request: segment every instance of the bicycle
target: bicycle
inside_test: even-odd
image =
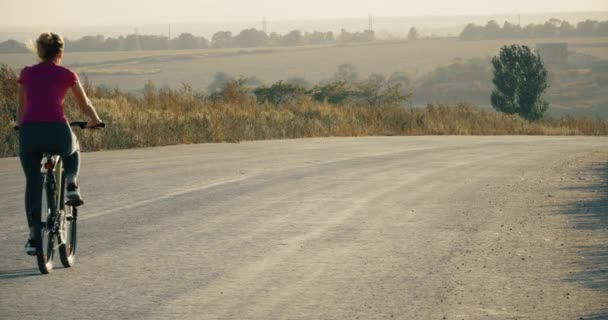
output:
[[[53,269],[53,262],[56,250],[58,250],[62,265],[67,268],[72,267],[75,262],[77,243],[77,227],[78,211],[77,207],[65,204],[66,181],[64,173],[62,158],[58,155],[44,153],[41,162],[41,173],[43,177],[42,213],[41,218],[34,226],[34,236],[35,252],[38,268],[42,274],[49,274]],[[77,126],[83,129],[87,128],[87,122],[77,121],[69,123],[71,127]],[[90,129],[104,128],[106,123],[101,123]],[[54,243],[57,238],[57,245]]]

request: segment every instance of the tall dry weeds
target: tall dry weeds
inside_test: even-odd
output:
[[[177,89],[159,89],[149,86],[141,98],[115,90],[105,90],[94,88],[87,82],[88,91],[100,115],[109,124],[104,131],[76,131],[85,150],[119,149],[168,145],[213,142],[235,142],[243,140],[255,140],[334,136],[401,135],[589,135],[608,136],[608,120],[573,117],[531,123],[516,116],[487,111],[465,105],[431,105],[425,108],[415,109],[395,106],[371,107],[356,105],[335,105],[313,101],[308,97],[303,97],[287,105],[259,104],[253,99],[236,99],[232,102],[208,100],[195,93],[187,86]],[[16,76],[9,68],[0,67],[0,156],[12,156],[17,154],[17,134],[12,130],[17,105]],[[71,99],[66,99],[66,113],[69,119],[81,119],[82,115]]]
[[[18,141],[17,135],[13,132],[14,121],[18,104],[17,75],[9,68],[5,65],[0,64],[0,156],[7,156],[15,154]]]

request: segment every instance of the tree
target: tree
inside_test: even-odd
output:
[[[351,84],[344,81],[336,81],[321,85],[320,84],[312,88],[309,93],[314,100],[320,102],[326,102],[332,104],[339,104],[345,101],[348,97],[352,96]]]
[[[484,32],[485,30],[484,38],[489,39],[498,39],[500,36],[501,32],[501,28],[499,24],[494,20],[491,20],[486,24]]]
[[[105,38],[101,35],[95,36],[85,36],[80,39],[75,41],[66,40],[66,46],[72,51],[99,51],[102,49],[105,42]]]
[[[495,86],[491,96],[491,102],[493,107],[498,111],[510,114],[517,114],[530,121],[536,121],[542,118],[549,105],[547,101],[542,98],[542,95],[548,87],[547,80],[547,71],[539,55],[535,54],[527,46],[513,45],[502,47],[498,56],[493,57],[492,62],[494,68],[494,72],[493,82]]]
[[[576,35],[577,29],[576,31],[576,27],[575,27],[566,21],[563,21],[560,25],[558,31],[560,36],[572,36]]]
[[[394,72],[389,78],[388,80],[389,84],[395,84],[400,83],[404,88],[410,86],[410,80],[408,74],[404,72]]]
[[[505,21],[502,28],[502,38],[512,38],[510,39],[521,37],[521,33],[522,31],[520,26],[515,24],[513,24],[507,21]]]
[[[288,78],[285,82],[286,84],[290,84],[296,86],[302,87],[306,89],[310,89],[312,86],[305,78],[299,77],[291,77],[293,78]]]
[[[7,41],[0,43],[0,53],[27,53],[29,52],[26,46],[23,44],[15,40],[7,40]]]
[[[272,32],[268,37],[268,42],[270,46],[278,46],[282,44],[283,40],[283,36],[275,32]]]
[[[213,94],[219,92],[225,84],[234,79],[230,75],[224,72],[216,72],[213,81],[208,85],[207,90],[208,94]]]
[[[558,32],[558,28],[555,24],[548,22],[544,23],[546,24],[540,25],[536,25],[534,32],[534,36],[538,37],[547,38],[556,36]]]
[[[342,64],[337,67],[337,71],[336,72],[333,76],[333,80],[348,82],[353,82],[358,78],[358,74],[357,69],[354,65],[350,64]]]
[[[416,40],[420,37],[418,32],[416,28],[415,27],[411,27],[408,33],[408,37],[407,35],[408,40]]]
[[[178,36],[178,37],[171,40],[171,47],[175,49],[196,49],[201,47],[201,39],[189,33],[183,33]]]
[[[461,33],[459,37],[463,40],[478,40],[483,38],[484,36],[484,28],[480,26],[476,26],[475,24],[469,23],[464,29]]]
[[[376,106],[399,105],[409,100],[410,95],[404,92],[402,81],[391,81],[391,79],[381,74],[372,74],[365,80],[356,82],[354,85],[353,97],[356,98],[356,102],[371,106]]]
[[[597,29],[597,35],[600,36],[608,36],[608,21],[603,21],[599,23]]]
[[[253,28],[249,28],[251,29],[246,29],[241,31],[234,39],[238,47],[253,47],[264,46],[268,44],[268,37],[264,31],[260,31]]]
[[[330,31],[326,33],[321,32],[317,31],[312,32],[314,33],[306,33],[305,36],[306,39],[308,44],[315,44],[319,45],[334,42],[334,36],[332,32]]]
[[[294,30],[282,37],[282,44],[286,46],[295,46],[303,44],[304,38],[301,31],[297,30]]]
[[[577,24],[577,33],[581,36],[594,36],[597,28],[598,26],[598,22],[593,20],[588,19]]]
[[[253,102],[256,98],[252,94],[251,86],[247,85],[251,80],[247,78],[239,78],[235,79],[230,79],[225,82],[214,92],[208,94],[207,98],[211,101],[221,101],[234,104],[236,105],[240,105]]]
[[[261,86],[255,89],[254,92],[258,102],[263,103],[268,103],[276,105],[289,104],[296,100],[301,96],[305,95],[306,91],[304,87],[292,84],[286,82],[280,81],[268,87],[266,86]]]
[[[338,42],[345,43],[351,43],[370,42],[375,41],[375,34],[373,30],[365,30],[362,32],[356,32],[350,33],[344,29],[342,29],[340,34],[338,37]]]
[[[360,100],[366,104],[370,106],[377,106],[382,104],[382,91],[384,86],[387,81],[386,76],[379,74],[371,74],[366,81],[360,81],[354,84],[355,90],[354,95]]]
[[[233,39],[234,41],[231,31],[217,31],[212,37],[211,43],[213,48],[225,48],[232,47],[233,45]]]

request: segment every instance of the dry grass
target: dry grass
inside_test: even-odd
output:
[[[16,74],[8,67],[0,64],[0,156],[8,156],[16,154],[17,136],[12,129],[14,124],[14,120],[16,116],[16,110],[18,101],[17,80]]]
[[[156,74],[162,71],[159,69],[145,69],[123,68],[89,68],[85,69],[79,71],[88,76],[104,75],[121,76],[139,76]]]
[[[516,116],[500,114],[465,105],[435,105],[420,109],[401,108],[397,106],[377,107],[346,105],[335,105],[314,102],[305,97],[289,105],[281,106],[259,104],[253,99],[247,99],[236,102],[213,102],[201,98],[188,87],[174,90],[166,89],[149,91],[142,97],[135,97],[116,90],[109,92],[87,88],[100,115],[110,125],[103,131],[78,131],[84,150],[119,149],[141,147],[212,142],[237,142],[243,140],[285,139],[309,137],[391,135],[608,135],[608,120],[567,117],[560,119],[531,123]],[[0,88],[0,156],[11,156],[17,153],[17,134],[12,130],[16,100],[16,86],[14,74],[7,67],[0,71],[2,80]],[[66,113],[71,120],[83,117],[69,99],[66,103]]]

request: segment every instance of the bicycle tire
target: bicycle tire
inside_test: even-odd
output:
[[[39,270],[42,274],[49,274],[53,269],[54,247],[54,235],[52,231],[53,225],[53,218],[54,203],[56,191],[50,190],[49,175],[44,175],[43,188],[41,206],[41,218],[35,226],[36,259]]]
[[[72,267],[75,263],[76,258],[77,238],[77,221],[75,217],[70,215],[66,212],[65,219],[64,223],[66,224],[65,232],[66,236],[65,242],[59,246],[60,259],[63,266],[67,268]],[[76,208],[70,207],[72,212],[76,212]]]
[[[54,247],[54,236],[48,227],[46,222],[41,222],[35,227],[36,247],[36,254],[38,267],[41,273],[46,274],[50,273],[53,269]]]
[[[61,215],[61,237],[62,242],[59,247],[60,260],[63,266],[67,268],[71,267],[74,265],[76,257],[77,239],[77,208],[72,206],[65,205],[66,182],[65,175],[62,174],[61,184],[60,188],[61,191],[58,204],[59,203]]]
[[[51,232],[52,224],[51,214],[53,209],[53,204],[52,206],[53,198],[48,196],[51,192],[48,185],[48,176],[44,174],[43,183],[42,200],[40,210],[41,212],[40,219],[34,227],[34,239],[36,246],[36,261],[38,264],[38,269],[42,274],[47,274],[53,271],[53,258],[54,254],[53,245],[53,233]]]

